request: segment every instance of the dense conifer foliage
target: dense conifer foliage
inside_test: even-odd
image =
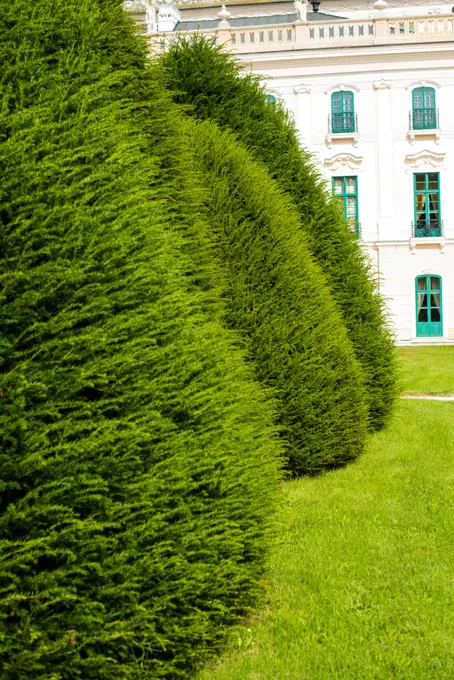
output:
[[[162,58],[168,74],[168,82],[175,91],[175,100],[190,105],[195,116],[202,119],[211,118],[223,127],[233,130],[242,142],[262,160],[296,204],[304,231],[309,239],[312,252],[326,274],[334,296],[341,310],[358,358],[363,366],[369,398],[370,424],[377,429],[383,426],[391,412],[396,392],[396,372],[392,337],[387,327],[383,303],[377,292],[376,284],[363,257],[358,243],[347,227],[338,207],[328,195],[324,182],[314,167],[310,156],[301,149],[295,125],[283,107],[266,101],[264,88],[256,76],[247,72],[226,52],[200,37],[173,43]]]
[[[3,680],[147,679],[185,677],[232,621],[255,603],[265,548],[265,533],[278,473],[271,406],[244,364],[235,335],[222,326],[223,313],[213,265],[203,266],[203,246],[192,237],[197,224],[190,207],[194,191],[189,170],[191,156],[179,129],[179,113],[162,90],[157,73],[146,65],[146,52],[117,2],[109,0],[13,1],[0,6],[1,113],[0,122],[1,291],[0,330],[0,675]]]
[[[230,326],[241,331],[250,357],[262,382],[273,387],[277,396],[279,423],[288,445],[288,467],[294,474],[311,473],[345,463],[361,453],[367,429],[367,416],[362,371],[356,359],[344,325],[319,266],[312,259],[299,223],[299,217],[292,203],[269,176],[266,168],[254,160],[233,135],[222,131],[211,121],[197,122],[188,125],[191,144],[207,190],[206,200],[215,254],[223,262],[226,280],[227,320]]]

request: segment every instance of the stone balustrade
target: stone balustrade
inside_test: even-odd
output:
[[[326,47],[386,45],[425,42],[441,42],[454,40],[454,14],[446,14],[411,17],[398,17],[388,18],[380,16],[366,20],[335,20],[259,26],[241,28],[226,26],[227,22],[223,22],[223,27],[207,30],[198,30],[197,33],[214,37],[217,43],[227,45],[233,52],[244,53],[259,52],[263,50],[270,51],[309,49],[318,49]],[[155,33],[150,38],[154,48],[160,50],[165,49],[166,44],[177,36],[178,32]]]

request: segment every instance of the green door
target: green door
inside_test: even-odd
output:
[[[442,321],[442,295],[441,278],[438,276],[427,275],[417,277],[416,282],[416,333],[417,337],[441,337],[443,334]]]

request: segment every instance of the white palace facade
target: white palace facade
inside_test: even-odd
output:
[[[215,37],[218,43],[233,51],[251,70],[264,76],[270,99],[280,99],[293,114],[305,147],[313,153],[332,191],[343,204],[346,216],[380,275],[380,286],[388,305],[398,344],[454,343],[454,0],[429,4],[425,0],[324,0],[308,5],[302,2],[239,0],[225,4],[193,0],[144,6],[147,0],[136,0],[125,5],[144,22],[154,49],[162,49],[179,33],[197,32]]]

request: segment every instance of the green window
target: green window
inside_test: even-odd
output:
[[[417,337],[440,337],[443,335],[442,322],[442,286],[441,277],[432,275],[424,275],[416,278],[416,331]]]
[[[265,101],[269,103],[275,104],[276,102],[276,96],[271,94],[267,94],[265,97]]]
[[[333,194],[342,203],[345,218],[352,230],[359,236],[358,205],[357,176],[350,176],[348,177],[334,177],[332,180]]]
[[[414,237],[428,237],[441,236],[442,232],[442,222],[440,212],[440,194],[439,173],[416,173],[414,176],[414,194],[415,198],[414,207],[415,214],[414,233]]]
[[[412,93],[412,126],[414,130],[429,129],[434,129],[438,127],[437,120],[437,113],[435,101],[435,92],[434,88],[428,87],[420,87],[414,89]]]
[[[354,96],[352,92],[346,91],[332,93],[331,98],[331,133],[356,132],[356,122],[354,110]]]

